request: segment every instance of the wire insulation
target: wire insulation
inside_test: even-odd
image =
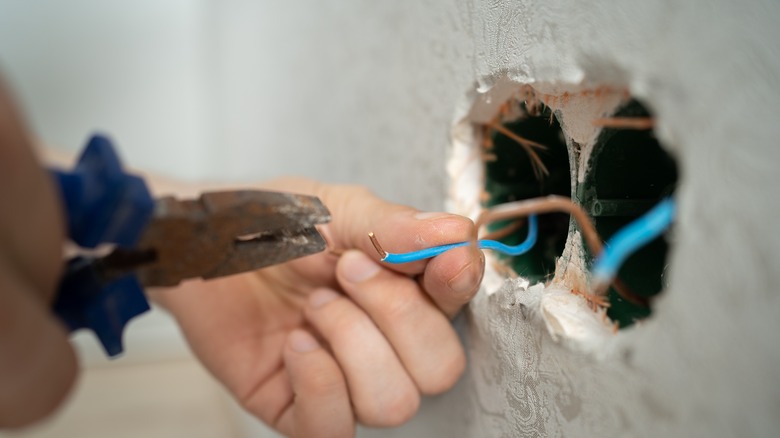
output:
[[[603,251],[595,261],[592,272],[594,283],[597,289],[609,284],[616,275],[622,264],[628,257],[667,230],[673,221],[676,208],[674,200],[670,198],[665,198],[648,212],[615,233],[608,242]]]
[[[530,250],[536,243],[538,232],[538,225],[536,215],[529,215],[529,230],[526,239],[520,244],[512,246],[493,240],[478,240],[477,242],[479,249],[488,249],[496,251],[512,256],[520,255]],[[438,246],[416,251],[404,253],[385,253],[382,261],[393,264],[399,264],[412,262],[437,256],[452,249],[471,245],[470,241],[462,242]]]

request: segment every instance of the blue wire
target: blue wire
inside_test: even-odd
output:
[[[609,283],[616,275],[623,262],[633,253],[660,235],[669,228],[674,218],[676,207],[673,198],[665,198],[648,212],[615,233],[606,245],[603,252],[594,263],[593,272],[593,280],[597,283]]]
[[[508,255],[515,256],[525,253],[535,245],[537,239],[538,229],[537,217],[534,214],[529,217],[529,228],[528,235],[522,243],[514,246],[510,246],[494,240],[478,240],[478,247],[481,249],[489,249],[501,252]],[[382,261],[389,263],[396,264],[407,263],[437,256],[452,249],[467,246],[471,243],[467,241],[444,245],[406,253],[387,253]]]

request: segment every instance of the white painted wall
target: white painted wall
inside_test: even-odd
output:
[[[455,391],[429,401],[411,425],[395,431],[364,431],[364,436],[510,436],[526,434],[578,436],[692,436],[777,435],[780,392],[780,304],[775,290],[780,282],[780,236],[775,232],[780,200],[776,195],[780,101],[780,4],[771,0],[690,2],[471,1],[325,2],[137,2],[107,6],[84,0],[65,4],[6,2],[0,7],[0,58],[27,107],[35,127],[47,143],[73,146],[94,126],[113,132],[132,164],[194,178],[253,179],[288,173],[366,184],[390,199],[438,209],[446,198],[444,165],[453,117],[465,110],[465,97],[477,80],[485,91],[500,75],[524,82],[624,84],[656,112],[659,138],[678,156],[683,169],[671,284],[652,319],[621,337],[632,353],[608,362],[595,361],[554,344],[538,323],[506,305],[513,293],[481,295],[467,313],[465,332],[471,355],[470,373]],[[100,59],[102,76],[84,68],[85,61]]]
[[[0,3],[0,63],[7,80],[11,81],[31,120],[33,126],[44,142],[72,151],[81,150],[90,132],[97,130],[112,134],[129,163],[183,177],[199,177],[208,167],[214,129],[212,99],[213,81],[210,77],[207,24],[209,10],[206,2],[181,0],[161,2],[146,0],[128,3],[81,0],[70,2],[45,1],[33,3],[15,0]]]

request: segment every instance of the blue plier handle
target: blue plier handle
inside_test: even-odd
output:
[[[154,201],[144,181],[138,177],[125,172],[110,140],[100,135],[95,135],[89,141],[72,171],[52,170],[58,182],[66,214],[68,237],[81,248],[93,249],[103,244],[113,244],[119,247],[134,247],[152,216],[154,209]],[[122,333],[124,327],[130,319],[151,309],[137,278],[131,273],[108,280],[97,270],[94,263],[96,258],[88,256],[79,256],[68,260],[54,305],[54,311],[72,331],[82,328],[90,328],[95,332],[110,357],[123,352]]]
[[[122,332],[128,320],[150,309],[144,293],[144,287],[169,287],[191,278],[208,279],[250,271],[322,251],[327,244],[315,227],[330,221],[330,213],[316,197],[267,191],[245,190],[203,193],[197,200],[178,200],[172,197],[153,199],[144,181],[137,176],[125,172],[111,143],[106,137],[96,135],[90,139],[73,171],[52,170],[58,183],[66,212],[68,236],[80,249],[81,255],[69,259],[54,304],[54,310],[71,331],[86,327],[94,331],[110,357],[122,353]]]

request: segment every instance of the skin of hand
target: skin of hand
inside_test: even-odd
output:
[[[297,437],[354,436],[356,423],[377,427],[396,426],[412,418],[419,406],[421,394],[438,394],[453,386],[465,368],[465,353],[449,320],[477,291],[484,271],[484,255],[472,246],[455,249],[433,259],[402,265],[382,265],[366,234],[373,230],[388,251],[402,252],[471,239],[476,231],[468,218],[442,213],[424,213],[382,201],[360,187],[326,185],[306,180],[287,179],[274,182],[263,188],[318,196],[331,211],[333,221],[321,229],[332,248],[344,251],[338,256],[328,251],[251,273],[209,281],[192,281],[175,288],[150,291],[154,299],[176,317],[197,357],[229,389],[244,408],[284,434]]]
[[[67,340],[67,332],[52,315],[50,305],[62,264],[61,253],[64,233],[61,209],[52,179],[37,161],[27,132],[6,88],[0,83],[0,315],[0,428],[11,428],[25,426],[49,414],[60,404],[73,385],[77,371],[77,361],[73,350]]]
[[[332,212],[333,222],[322,229],[333,247],[345,252],[340,256],[323,253],[252,273],[206,282],[192,281],[173,289],[148,290],[150,295],[175,315],[197,356],[249,411],[288,436],[353,436],[356,422],[372,426],[390,426],[403,423],[416,413],[422,394],[437,394],[453,386],[465,367],[464,352],[449,320],[477,291],[485,265],[482,253],[475,248],[458,248],[433,259],[399,266],[382,266],[366,235],[374,230],[388,251],[401,252],[470,239],[475,232],[473,222],[463,217],[440,213],[424,213],[380,200],[361,187],[323,185],[307,180],[289,179],[268,184],[265,188],[320,196]],[[55,185],[33,154],[32,142],[6,90],[0,82],[0,206],[4,206],[0,214],[0,429],[26,426],[51,414],[62,402],[75,382],[78,365],[66,331],[49,310],[62,265],[63,219]]]

